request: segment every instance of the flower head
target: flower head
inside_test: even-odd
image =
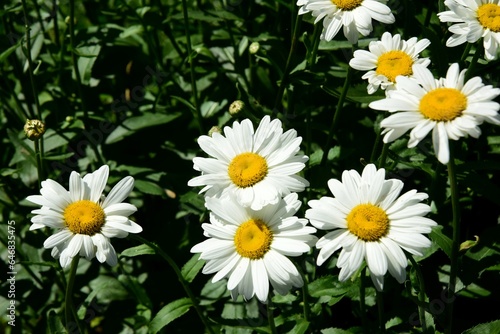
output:
[[[295,174],[304,168],[308,157],[304,155],[298,155],[300,144],[302,140],[292,128],[283,134],[282,123],[277,119],[271,121],[269,116],[265,116],[261,121],[255,133],[251,120],[246,119],[241,122],[234,122],[232,127],[224,127],[224,136],[219,133],[213,133],[212,137],[202,136],[197,140],[200,146],[211,158],[194,157],[194,169],[201,171],[203,175],[193,178],[188,182],[188,186],[205,186],[200,192],[206,192],[206,197],[223,197],[230,194],[234,195],[240,204],[257,210],[270,203],[277,203],[281,197],[292,192],[302,191],[309,183],[303,178]]]
[[[436,80],[428,69],[418,65],[413,65],[414,81],[402,76],[397,77],[396,89],[387,92],[387,98],[369,103],[371,108],[379,110],[387,110],[391,112],[402,111],[389,116],[381,122],[385,134],[384,143],[392,142],[411,129],[408,147],[415,147],[432,129],[433,146],[439,161],[445,165],[449,160],[449,139],[457,140],[467,135],[478,138],[481,133],[480,126],[484,121],[500,125],[500,117],[497,112],[500,108],[499,104],[493,101],[500,93],[500,89],[487,85],[483,85],[481,77],[475,77],[464,83],[465,70],[460,72],[458,64],[453,64],[449,67],[446,77]]]
[[[426,193],[419,193],[414,189],[398,197],[403,187],[403,183],[396,179],[385,180],[385,169],[377,169],[372,163],[364,168],[361,176],[355,170],[343,171],[342,182],[332,179],[328,181],[328,186],[335,198],[323,197],[318,200],[310,200],[308,203],[311,208],[306,211],[306,216],[316,228],[331,231],[318,240],[316,247],[320,250],[317,260],[318,265],[322,264],[336,251],[342,247],[336,266],[340,268],[339,280],[344,281],[359,269],[364,258],[369,269],[372,280],[376,288],[381,291],[383,289],[384,277],[387,271],[401,283],[405,280],[407,260],[403,250],[416,255],[423,255],[422,251],[432,244],[422,233],[429,233],[436,222],[424,217],[430,210],[429,206],[420,202],[428,197]]]
[[[314,22],[315,24],[324,18],[323,23],[323,31],[320,38],[327,41],[331,41],[337,34],[342,26],[345,37],[353,44],[357,43],[359,35],[368,36],[373,29],[371,20],[374,19],[383,23],[390,24],[394,23],[395,19],[389,7],[385,6],[386,0],[298,0],[296,4],[300,6],[299,14],[303,14],[311,12],[312,16],[316,18]]]
[[[41,121],[36,119],[30,120],[28,119],[25,124],[24,127],[24,131],[28,139],[33,140],[40,139],[38,138],[42,137],[46,130],[45,124]]]
[[[348,64],[355,69],[368,72],[361,77],[368,80],[367,90],[369,94],[375,93],[380,86],[383,90],[394,87],[395,82],[395,78],[399,75],[410,77],[413,75],[412,68],[413,64],[419,64],[427,68],[431,61],[427,58],[419,58],[419,53],[423,51],[431,42],[427,39],[423,39],[418,42],[416,37],[410,38],[408,41],[402,40],[399,34],[392,36],[389,32],[385,32],[382,36],[380,41],[372,41],[369,45],[369,51],[361,50],[356,50],[353,57]]]
[[[41,195],[28,196],[27,200],[43,207],[32,211],[35,215],[31,220],[32,224],[30,230],[46,227],[56,228],[57,232],[43,242],[46,249],[52,248],[52,257],[60,259],[60,265],[64,268],[69,266],[74,256],[80,255],[90,260],[95,256],[101,263],[105,261],[110,265],[115,265],[117,261],[116,253],[109,240],[113,237],[124,238],[130,233],[138,233],[142,231],[142,227],[127,218],[137,210],[134,205],[122,202],[129,194],[133,188],[134,180],[130,175],[126,177],[113,187],[106,198],[102,194],[108,180],[109,167],[105,165],[96,171],[88,174],[81,178],[79,174],[73,171],[70,176],[69,185],[69,191],[53,180],[49,179],[42,182]]]
[[[450,22],[455,23],[448,28],[454,34],[446,41],[446,46],[453,47],[467,42],[474,43],[482,37],[485,51],[485,56],[487,60],[493,60],[497,58],[498,54],[498,48],[500,41],[500,9],[499,0],[446,0],[445,5],[451,10],[438,13],[438,16],[441,22]]]
[[[210,222],[202,225],[204,232],[208,239],[196,245],[190,251],[194,253],[201,253],[200,258],[207,261],[203,270],[204,274],[216,273],[211,282],[216,282],[228,276],[228,287],[234,300],[240,294],[247,300],[251,299],[255,294],[262,303],[267,301],[269,290],[269,282],[279,294],[286,294],[293,287],[301,287],[304,283],[294,264],[286,256],[299,256],[310,250],[310,246],[316,241],[316,237],[310,234],[316,233],[316,229],[306,225],[308,220],[298,218],[294,215],[302,205],[296,193],[291,193],[275,204],[271,204],[260,210],[256,211],[242,206],[231,196],[224,199],[212,198],[206,198],[206,207],[211,210]]]

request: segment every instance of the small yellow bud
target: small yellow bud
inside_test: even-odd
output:
[[[250,54],[256,54],[260,48],[260,44],[257,42],[252,42],[249,47],[249,50]]]
[[[244,102],[240,100],[235,100],[237,101],[232,102],[230,106],[229,107],[229,112],[231,116],[234,116],[241,112],[245,107],[245,103]]]
[[[466,251],[471,248],[475,246],[479,243],[479,238],[476,234],[476,236],[474,236],[476,240],[467,240],[461,243],[459,249],[461,252]]]
[[[214,134],[212,133],[220,133],[222,132],[221,128],[217,126],[213,126],[209,131],[208,134],[210,137]]]
[[[36,119],[32,120],[28,119],[25,124],[24,127],[24,131],[27,137],[31,140],[35,140],[40,138],[45,132],[45,124],[41,121]]]

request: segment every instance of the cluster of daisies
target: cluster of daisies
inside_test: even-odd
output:
[[[227,277],[227,286],[234,298],[241,294],[247,300],[255,295],[262,302],[267,302],[270,286],[280,294],[288,293],[292,287],[301,287],[304,283],[299,271],[289,257],[296,257],[311,251],[313,244],[319,251],[316,264],[321,265],[336,251],[342,248],[336,266],[340,268],[339,280],[344,281],[356,272],[365,260],[376,288],[383,290],[384,275],[388,272],[400,282],[405,281],[407,260],[403,250],[418,255],[432,243],[421,233],[429,233],[436,222],[424,217],[430,210],[429,205],[421,203],[428,195],[412,190],[399,197],[403,182],[393,179],[385,181],[385,169],[377,169],[372,163],[366,166],[361,175],[353,169],[342,173],[342,181],[331,179],[327,185],[334,196],[308,201],[309,208],[302,219],[295,216],[301,205],[297,194],[309,185],[307,180],[297,175],[304,167],[308,157],[300,154],[301,139],[293,129],[283,132],[281,121],[265,116],[255,130],[250,120],[246,119],[224,128],[222,133],[213,133],[211,137],[202,135],[197,142],[209,157],[195,157],[194,168],[202,173],[188,182],[189,186],[202,186],[206,206],[210,212],[210,222],[202,225],[206,240],[192,247],[191,252],[200,253],[200,258],[207,261],[202,272],[213,275],[213,283]],[[315,235],[316,229],[331,230],[319,239]]]
[[[343,281],[355,274],[365,262],[375,287],[382,291],[387,271],[400,283],[406,279],[407,254],[420,255],[432,244],[425,236],[436,223],[425,216],[431,209],[424,201],[429,195],[412,190],[400,195],[404,184],[398,179],[385,180],[385,170],[376,168],[373,164],[366,165],[361,174],[354,170],[343,171],[341,180],[328,180],[328,187],[333,196],[310,200],[304,218],[296,217],[301,205],[297,194],[309,186],[308,180],[299,176],[309,158],[300,153],[301,138],[293,128],[285,132],[279,120],[264,116],[256,129],[249,118],[225,127],[222,132],[200,137],[197,142],[208,157],[193,158],[194,168],[202,174],[189,181],[188,186],[202,187],[206,207],[210,212],[210,220],[202,225],[206,240],[192,247],[191,252],[200,254],[200,259],[207,261],[202,272],[214,275],[213,282],[225,279],[234,299],[240,294],[247,300],[255,296],[262,302],[268,301],[271,286],[277,293],[286,294],[294,287],[302,287],[304,281],[292,258],[311,252],[314,245],[318,250],[316,265],[321,265],[341,248],[336,264],[340,269],[339,280]],[[500,124],[498,112],[500,105],[492,100],[500,95],[500,90],[483,84],[480,76],[465,80],[465,70],[460,71],[457,64],[451,64],[445,78],[435,79],[428,67],[431,60],[419,56],[430,43],[427,39],[407,39],[385,32],[379,41],[370,42],[369,51],[357,50],[349,65],[355,69],[368,72],[362,78],[368,80],[367,93],[371,94],[380,89],[385,90],[386,98],[369,104],[374,109],[393,113],[381,122],[385,143],[392,142],[411,129],[408,147],[415,147],[430,131],[438,161],[446,165],[450,158],[448,142],[467,135],[478,137],[481,133],[478,126],[484,122]],[[123,201],[132,191],[134,180],[129,175],[113,187],[106,198],[103,194],[109,172],[108,165],[82,177],[74,171],[70,176],[69,191],[51,179],[42,182],[41,194],[27,197],[29,201],[42,207],[33,211],[31,230],[49,226],[58,230],[43,243],[66,269],[77,255],[113,265],[117,262],[116,252],[108,239],[141,232],[143,228],[128,218],[136,211],[136,207]],[[344,35],[353,44],[357,43],[359,35],[367,36],[372,30],[371,19],[386,23],[394,23],[394,17],[384,0],[298,0],[299,14],[311,13],[324,27],[321,38],[330,41],[343,26]],[[445,4],[450,10],[438,14],[441,21],[454,23],[449,29],[453,33],[446,45],[453,46],[466,42],[473,43],[483,37],[486,60],[496,59],[500,35],[500,7],[497,0],[446,0]],[[327,231],[318,240],[317,229]]]
[[[352,68],[362,71],[368,71],[361,77],[368,80],[367,93],[372,94],[380,88],[386,91],[386,99],[373,102],[368,106],[373,109],[386,111],[393,113],[381,122],[385,143],[389,143],[397,139],[411,129],[408,147],[414,147],[432,131],[432,142],[438,160],[445,165],[450,160],[449,139],[455,140],[468,135],[477,138],[481,133],[479,126],[484,122],[500,125],[499,104],[493,101],[500,93],[500,89],[484,84],[479,76],[465,81],[466,70],[460,71],[458,64],[451,64],[445,78],[435,79],[428,67],[431,60],[419,56],[430,44],[429,40],[423,39],[419,41],[414,37],[406,41],[398,34],[392,35],[385,31],[380,40],[369,43],[369,51],[356,50],[349,64]],[[367,36],[372,30],[372,19],[385,23],[394,23],[394,18],[385,0],[298,0],[299,14],[311,13],[316,23],[323,19],[323,31],[321,38],[329,42],[342,27],[346,38],[353,44],[357,43],[359,35]],[[466,43],[475,43],[482,37],[486,60],[497,59],[500,40],[500,9],[499,0],[445,0],[445,5],[451,10],[438,13],[439,19],[443,22],[453,22],[449,29],[453,34],[447,41],[446,45],[451,47]]]

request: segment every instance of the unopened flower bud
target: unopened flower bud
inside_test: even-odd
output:
[[[209,131],[208,134],[210,137],[214,134],[212,133],[220,133],[222,132],[221,128],[217,126],[213,126]]]
[[[24,127],[24,131],[27,137],[31,140],[35,140],[40,138],[45,132],[45,124],[41,121],[36,119],[32,120],[28,119],[25,124]]]
[[[260,44],[257,42],[252,42],[249,47],[249,50],[250,54],[256,54],[258,51],[260,47]]]
[[[235,100],[237,101],[232,102],[230,106],[229,107],[229,112],[231,116],[234,116],[241,112],[245,107],[245,103],[244,102],[240,100]]]

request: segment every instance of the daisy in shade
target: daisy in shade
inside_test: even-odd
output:
[[[413,66],[413,80],[400,75],[396,79],[396,88],[386,92],[387,98],[370,103],[370,108],[392,112],[401,111],[389,116],[381,122],[385,143],[391,142],[398,138],[411,129],[408,147],[415,147],[432,129],[432,137],[435,153],[440,163],[447,164],[449,160],[449,139],[457,140],[467,135],[478,138],[481,133],[479,126],[485,121],[493,124],[500,125],[500,117],[497,112],[500,108],[499,104],[493,101],[500,93],[500,89],[487,85],[483,85],[481,77],[475,77],[464,83],[465,70],[460,72],[458,64],[454,63],[449,67],[446,77],[436,80],[428,69],[418,65]]]
[[[134,205],[122,202],[129,194],[133,187],[134,179],[128,175],[112,188],[106,198],[102,194],[108,180],[109,167],[105,165],[96,171],[88,174],[81,178],[79,174],[73,171],[70,176],[68,191],[58,183],[50,179],[42,182],[41,195],[28,196],[27,200],[42,207],[31,212],[36,215],[31,219],[32,223],[30,230],[48,227],[57,229],[56,233],[46,239],[43,246],[47,249],[52,248],[52,257],[59,258],[62,268],[68,268],[74,256],[82,256],[89,260],[96,257],[99,262],[106,262],[110,265],[117,265],[117,255],[109,239],[113,237],[121,238],[125,237],[130,233],[138,233],[142,231],[142,227],[127,218],[137,210]]]
[[[399,34],[392,36],[390,32],[385,32],[380,41],[372,41],[369,45],[369,51],[363,50],[355,50],[354,57],[350,60],[349,65],[356,70],[369,71],[362,76],[362,79],[367,79],[369,83],[367,89],[369,94],[375,93],[379,87],[384,90],[394,86],[396,77],[400,75],[411,77],[413,73],[411,68],[415,64],[419,64],[426,67],[430,64],[429,58],[419,58],[419,54],[430,45],[430,40],[424,39],[418,41],[416,37],[410,38],[408,41],[402,40]]]
[[[353,44],[357,43],[360,34],[366,36],[370,34],[373,29],[372,24],[372,19],[387,24],[391,24],[395,22],[395,18],[391,12],[390,8],[385,5],[386,0],[298,0],[296,4],[300,7],[299,14],[305,14],[311,12],[312,16],[316,17],[314,24],[323,19],[323,30],[320,38],[327,41],[331,41],[337,34],[342,26],[343,32],[348,41]]]
[[[483,43],[485,51],[485,56],[487,60],[493,60],[497,58],[498,54],[498,48],[500,41],[500,9],[499,0],[447,0],[443,3],[451,10],[438,13],[438,16],[441,22],[450,22],[455,23],[448,28],[454,34],[446,41],[446,46],[453,47],[467,42],[474,43],[483,37]]]
[[[385,169],[378,169],[371,163],[364,168],[361,177],[356,170],[344,171],[342,175],[342,182],[332,179],[328,181],[328,186],[335,198],[323,197],[318,200],[310,200],[308,203],[311,208],[306,211],[306,216],[317,229],[332,230],[317,241],[316,246],[320,250],[316,264],[321,265],[336,251],[342,248],[336,266],[340,268],[339,280],[344,281],[357,271],[365,259],[374,285],[379,291],[383,291],[384,277],[387,271],[401,283],[405,281],[407,260],[403,250],[415,255],[423,255],[423,250],[431,245],[431,241],[421,234],[431,232],[431,227],[437,225],[434,221],[424,217],[430,210],[429,206],[420,202],[429,196],[424,193],[418,193],[415,189],[399,196],[404,184],[400,180],[394,179],[385,180]]]
[[[232,127],[224,127],[224,135],[216,132],[210,136],[201,136],[198,140],[200,147],[211,157],[207,158],[197,157],[193,159],[194,169],[202,172],[202,176],[197,176],[188,182],[188,186],[204,186],[200,193],[205,192],[206,197],[223,197],[229,194],[233,194],[241,205],[249,206],[253,209],[257,210],[268,204],[276,204],[281,197],[293,192],[303,191],[309,185],[308,181],[295,174],[304,169],[308,156],[298,154],[302,138],[297,136],[297,132],[291,129],[284,133],[281,122],[277,119],[271,121],[269,116],[265,116],[261,121],[256,131],[248,118],[240,122],[234,122]]]
[[[280,294],[287,294],[292,287],[299,287],[303,286],[303,281],[297,269],[287,256],[299,256],[307,252],[317,239],[312,235],[317,230],[310,226],[306,226],[308,220],[298,218],[294,215],[302,205],[296,193],[291,193],[275,204],[271,204],[260,210],[256,211],[240,205],[231,196],[225,199],[211,198],[206,198],[206,206],[210,211],[210,223],[203,224],[204,234],[209,238],[191,248],[191,253],[201,253],[200,258],[207,261],[203,269],[204,274],[216,273],[212,280],[214,283],[226,277],[228,278],[227,287],[230,291],[234,300],[241,294],[247,301],[255,295],[263,304],[267,301],[269,290],[269,283]]]

